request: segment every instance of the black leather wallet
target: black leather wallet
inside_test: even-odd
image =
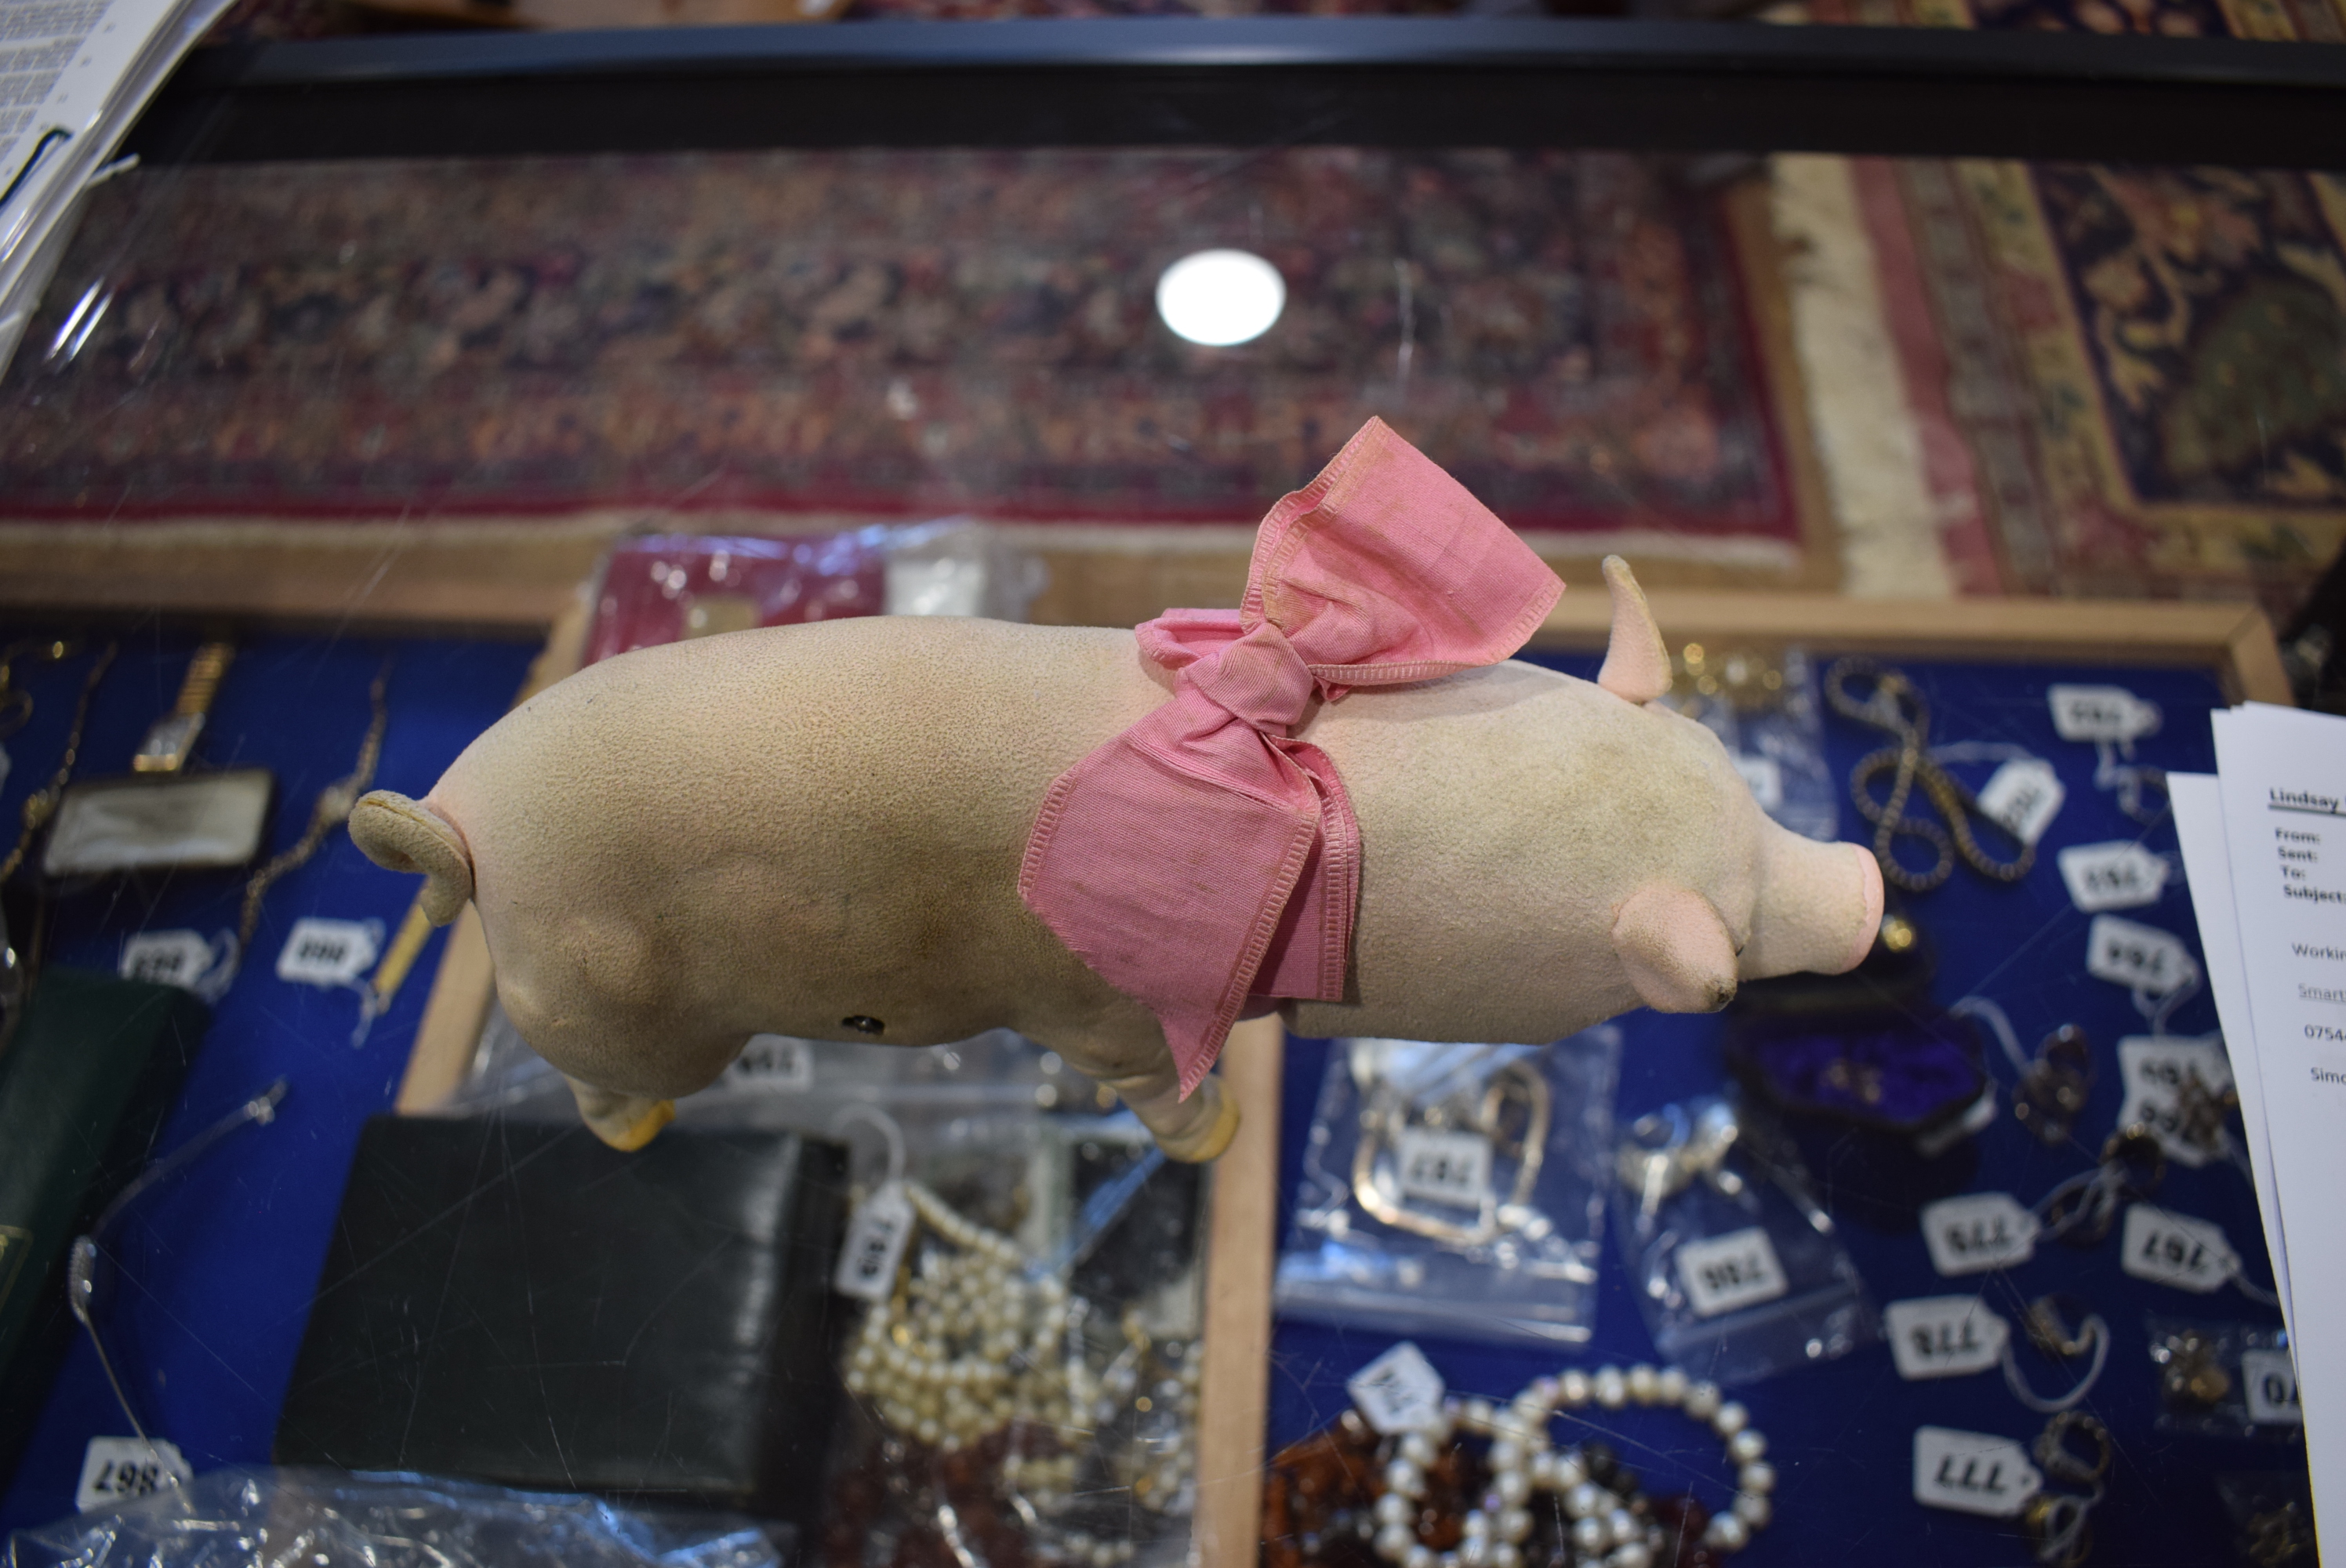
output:
[[[841,1306],[829,1287],[845,1190],[843,1150],[787,1133],[669,1129],[637,1154],[614,1152],[576,1125],[377,1116],[365,1126],[276,1435],[277,1461],[453,1474],[531,1489],[597,1492],[632,1500],[717,1503],[814,1527],[838,1397],[832,1333]]]

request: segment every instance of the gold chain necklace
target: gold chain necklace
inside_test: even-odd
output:
[[[54,814],[76,762],[95,691],[117,656],[119,645],[109,640],[85,678],[59,764],[49,782],[26,799],[22,809],[22,827],[16,843],[4,862],[0,862],[0,883],[8,881],[21,866],[36,836]]]

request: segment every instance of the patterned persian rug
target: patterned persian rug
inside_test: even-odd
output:
[[[1921,424],[1958,437],[1964,460],[1938,474],[1942,512],[1982,518],[1993,548],[1963,583],[1971,591],[2212,597],[2254,595],[2285,616],[2346,541],[2346,182],[2331,176],[2198,168],[2137,168],[1976,161],[1867,163],[1858,174],[1884,277],[1885,310],[1923,328],[1934,362],[1909,380]],[[2334,41],[2346,36],[2346,14],[2328,0],[1875,0],[1847,12],[1853,20]]]
[[[0,514],[26,517],[515,514],[616,505],[1128,522],[1252,522],[1372,414],[1382,415],[1519,527],[1677,542],[1676,550],[1789,570],[1803,537],[1783,433],[1726,198],[1687,186],[1662,162],[1614,155],[1280,149],[1272,151],[860,152],[211,168],[131,175],[103,188],[0,392]],[[1265,337],[1232,350],[1186,346],[1156,319],[1155,279],[1180,254],[1227,244],[1274,260],[1290,289],[1286,313]]]

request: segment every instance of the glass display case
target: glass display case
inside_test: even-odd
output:
[[[2314,1497],[2274,1258],[2165,778],[2216,770],[2208,714],[2291,694],[2330,652],[2315,586],[2346,539],[2346,14],[2303,5],[1819,5],[1770,25],[1512,16],[1175,18],[434,34],[215,45],[189,57],[92,190],[0,386],[0,810],[10,986],[0,1093],[0,1516],[18,1563],[212,1549],[510,1561],[520,1549],[718,1563],[1702,1568],[1719,1563],[2310,1563]],[[1210,1164],[1168,1163],[1115,1092],[1008,1029],[920,1049],[762,1033],[638,1151],[595,1141],[469,909],[440,933],[413,880],[369,863],[342,825],[370,788],[417,795],[515,703],[631,651],[772,626],[909,613],[1111,628],[1241,603],[1260,519],[1374,418],[1445,470],[1570,585],[1519,657],[1593,681],[1614,619],[1598,561],[1631,561],[1669,655],[1662,702],[1718,735],[1762,810],[1799,835],[1880,850],[1888,914],[1851,975],[1752,983],[1719,1015],[1636,1012],[1554,1044],[1290,1038],[1276,1015],[1238,1023],[1217,1072],[1239,1128]],[[217,856],[59,824],[123,778],[250,840]]]

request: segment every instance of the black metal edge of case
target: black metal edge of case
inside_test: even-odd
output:
[[[272,44],[203,50],[181,68],[133,132],[129,147],[149,161],[230,161],[860,147],[1193,145],[1555,146],[1669,151],[1788,151],[2346,168],[2346,46],[2010,32],[1522,18],[1262,18],[901,23],[505,35],[440,34]]]

